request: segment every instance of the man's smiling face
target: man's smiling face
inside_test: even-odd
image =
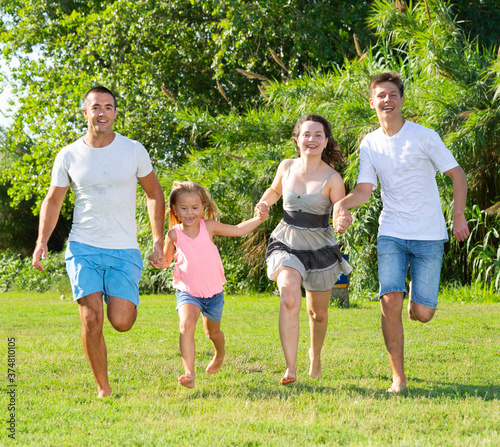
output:
[[[404,97],[402,97],[396,84],[388,81],[379,84],[374,87],[371,92],[370,103],[371,108],[375,110],[377,113],[379,120],[389,121],[394,118],[401,119],[401,108],[404,102]]]
[[[87,96],[83,112],[88,122],[89,131],[92,131],[96,134],[104,134],[113,131],[113,126],[117,113],[113,97],[109,93],[92,92]]]

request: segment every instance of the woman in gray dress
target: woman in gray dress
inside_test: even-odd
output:
[[[335,162],[343,162],[343,156],[332,136],[331,124],[320,115],[309,114],[298,121],[292,135],[297,147],[297,158],[283,160],[279,166],[271,187],[266,190],[256,208],[256,212],[265,212],[283,196],[283,218],[271,234],[266,257],[269,278],[277,283],[280,294],[279,330],[286,363],[286,371],[281,380],[282,385],[295,382],[299,332],[299,314],[302,301],[301,284],[306,291],[306,302],[310,325],[311,345],[309,350],[310,364],[309,376],[321,377],[321,362],[320,355],[327,329],[329,301],[332,288],[336,281],[339,273],[349,274],[352,268],[342,257],[330,223],[333,204],[345,196],[345,187],[340,175],[334,168]]]

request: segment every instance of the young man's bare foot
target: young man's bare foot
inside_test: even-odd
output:
[[[401,391],[405,389],[406,387],[406,379],[402,380],[398,379],[393,379],[393,382],[390,388],[387,389],[386,392],[391,393],[396,393]]]
[[[224,356],[218,359],[216,355],[208,365],[206,369],[206,374],[215,374],[219,372],[223,364],[224,358]]]
[[[310,367],[309,374],[311,378],[318,378],[322,377],[322,375],[321,358],[313,359],[312,350],[310,347],[309,352],[310,362]]]
[[[408,314],[410,320],[417,321],[417,318],[414,316],[411,305],[412,283],[410,280],[409,287],[408,300],[408,304],[407,308]]]
[[[178,380],[181,385],[187,388],[194,388],[195,384],[195,376],[192,374],[184,374],[179,377]]]
[[[286,385],[287,385],[296,381],[296,376],[295,372],[293,373],[288,369],[287,369],[284,376],[283,376],[281,380],[281,384]]]

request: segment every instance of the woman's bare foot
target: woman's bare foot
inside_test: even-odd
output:
[[[216,354],[212,360],[208,365],[206,369],[206,374],[210,375],[215,374],[219,372],[222,366],[224,361],[225,351],[222,355],[218,355]]]
[[[287,369],[284,376],[283,376],[281,380],[281,384],[286,385],[287,385],[296,381],[296,376],[295,372],[292,373],[288,368]]]
[[[318,378],[322,377],[322,373],[321,360],[319,357],[316,359],[313,358],[312,349],[311,347],[309,350],[310,363],[310,367],[309,374],[311,378]]]
[[[189,374],[187,373],[183,375],[181,375],[178,379],[179,383],[183,386],[187,388],[194,388],[195,384],[195,377],[193,374]]]

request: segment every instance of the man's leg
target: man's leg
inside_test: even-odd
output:
[[[391,386],[386,392],[398,392],[406,388],[406,377],[404,373],[404,335],[402,321],[402,313],[404,293],[400,292],[392,292],[384,295],[380,299],[382,315],[382,330],[393,374],[393,381]]]
[[[311,363],[309,373],[310,377],[321,377],[322,373],[321,362],[321,351],[326,334],[328,322],[328,310],[331,292],[332,291],[306,291],[306,302],[309,318],[311,345],[309,352],[310,360]]]
[[[84,351],[98,386],[98,397],[101,398],[109,395],[111,392],[107,374],[107,352],[102,330],[103,326],[104,315],[102,299],[102,292],[97,292],[81,298],[78,301],[81,320],[82,324],[81,331],[82,342]]]
[[[126,299],[109,296],[107,304],[107,313],[108,319],[116,331],[123,332],[130,330],[134,323],[137,317],[137,309],[134,303]]]

